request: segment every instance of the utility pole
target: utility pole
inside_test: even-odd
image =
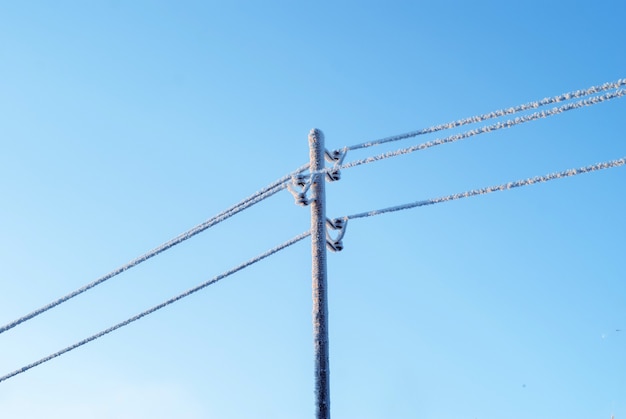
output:
[[[326,175],[322,173],[315,173],[325,168],[324,158],[325,151],[324,140],[324,135],[321,130],[312,129],[308,136],[310,155],[311,189],[312,198],[311,207],[312,276],[313,321],[315,372],[316,419],[330,419],[329,361],[328,317],[327,294],[326,222],[325,201],[325,181]]]

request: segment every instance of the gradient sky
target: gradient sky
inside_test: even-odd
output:
[[[0,323],[6,323],[110,271],[236,203],[308,161],[307,133],[314,126],[324,131],[329,150],[410,131],[626,77],[624,1],[281,2],[171,1],[0,1]],[[626,289],[623,251],[626,168],[617,168],[544,184],[349,222],[342,251],[328,257],[330,329],[331,409],[333,418],[534,418],[626,418]],[[0,384],[0,418],[312,418],[314,410],[310,248],[308,239],[163,310]],[[624,118],[626,99],[616,100],[501,131],[344,171],[341,181],[327,185],[328,217],[338,217],[625,157]],[[239,264],[309,228],[309,209],[296,206],[288,192],[284,191],[220,225],[38,317],[0,335],[0,376],[108,327]],[[445,136],[448,132],[348,153],[346,162]]]

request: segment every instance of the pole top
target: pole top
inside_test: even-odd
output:
[[[313,144],[315,143],[319,143],[323,144],[324,142],[324,135],[323,133],[320,129],[314,128],[310,131],[308,138],[309,139],[309,143]]]

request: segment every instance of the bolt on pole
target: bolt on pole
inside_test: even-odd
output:
[[[325,173],[312,174],[311,192],[313,200],[311,204],[312,281],[314,350],[315,362],[315,385],[316,407],[316,419],[330,419],[329,363],[328,315],[327,292],[326,234],[325,191]],[[314,173],[324,169],[324,155],[325,151],[324,140],[324,134],[319,129],[312,129],[308,137],[310,152],[310,172]]]

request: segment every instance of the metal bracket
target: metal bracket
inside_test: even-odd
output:
[[[312,182],[312,175],[299,174],[292,176],[291,182],[287,184],[287,188],[294,198],[296,204],[302,206],[306,206],[313,202],[314,198],[307,197],[307,194],[311,186]],[[300,187],[300,190],[295,189]]]
[[[343,250],[343,246],[342,239],[345,233],[347,226],[348,218],[339,218],[333,220],[327,219],[326,224],[329,228],[338,231],[336,238],[331,237],[328,230],[326,232],[326,244],[328,249],[333,252],[338,252]]]
[[[341,176],[339,168],[342,164],[345,157],[347,153],[347,148],[340,150],[335,150],[331,152],[325,149],[325,160],[329,162],[329,163],[333,163],[333,167],[330,171],[326,173],[326,179],[330,182],[336,181],[340,180]]]

